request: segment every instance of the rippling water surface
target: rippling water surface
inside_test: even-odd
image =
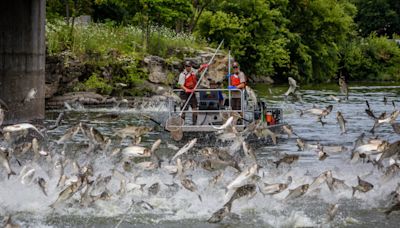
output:
[[[259,162],[263,167],[259,174],[262,182],[269,183],[283,182],[291,175],[293,180],[289,190],[306,183],[311,184],[315,177],[327,170],[332,170],[334,177],[344,180],[348,186],[357,186],[357,175],[375,185],[371,192],[363,193],[357,192],[353,198],[351,189],[333,192],[324,184],[307,192],[303,197],[289,201],[283,200],[288,193],[288,189],[273,196],[264,196],[258,192],[252,199],[242,198],[233,203],[232,212],[236,216],[229,216],[219,224],[210,224],[205,221],[224,204],[225,186],[237,176],[233,169],[226,169],[222,178],[214,187],[208,183],[215,174],[199,168],[189,171],[193,181],[198,185],[201,202],[196,194],[181,187],[174,188],[167,185],[180,182],[163,169],[152,171],[143,171],[133,167],[131,172],[124,172],[119,156],[111,157],[109,153],[86,154],[87,141],[80,133],[64,146],[53,144],[69,128],[81,121],[93,126],[105,135],[114,139],[113,132],[127,125],[142,125],[155,126],[152,122],[143,119],[140,114],[147,113],[161,120],[165,113],[165,105],[132,109],[86,109],[82,108],[67,114],[63,125],[56,129],[48,132],[49,142],[52,146],[53,156],[74,159],[82,166],[90,162],[94,168],[94,177],[111,175],[114,168],[122,173],[132,182],[146,185],[143,190],[132,190],[123,195],[117,195],[121,180],[113,176],[106,187],[111,195],[110,199],[97,201],[91,205],[83,207],[79,204],[80,192],[53,210],[49,205],[53,203],[62,189],[55,187],[59,177],[54,173],[52,166],[43,158],[31,164],[36,169],[35,178],[42,177],[47,181],[47,198],[33,180],[31,184],[23,185],[17,175],[8,179],[4,168],[0,167],[0,217],[11,214],[14,221],[23,226],[37,227],[113,227],[123,220],[119,227],[206,227],[243,227],[247,226],[258,227],[345,226],[355,227],[376,226],[398,227],[400,218],[396,212],[387,218],[383,212],[388,204],[387,196],[400,183],[399,174],[387,181],[383,181],[383,171],[377,169],[370,163],[350,163],[350,151],[356,138],[363,132],[369,137],[377,136],[390,142],[399,140],[400,136],[394,133],[390,125],[382,125],[373,136],[369,132],[374,123],[365,113],[367,99],[375,113],[379,114],[384,111],[391,113],[394,108],[390,102],[394,101],[400,107],[400,85],[350,86],[349,101],[336,102],[330,99],[329,94],[342,98],[335,84],[302,89],[303,102],[288,100],[284,100],[282,95],[288,87],[272,87],[260,86],[256,88],[262,99],[283,109],[285,121],[292,125],[295,132],[309,144],[321,144],[327,146],[344,146],[349,150],[341,153],[332,153],[323,161],[319,161],[315,150],[298,151],[296,145],[296,137],[289,138],[281,134],[278,145],[264,145],[256,150]],[[158,153],[164,160],[163,165],[168,165],[168,160],[176,152],[166,146],[167,135],[157,125],[155,130],[143,137],[142,144],[149,147],[158,138],[164,139]],[[324,107],[333,104],[333,112],[324,119],[328,124],[322,126],[314,116],[306,115],[300,118],[299,111],[313,107]],[[299,160],[290,166],[283,163],[278,169],[273,163],[285,154],[299,154]],[[339,212],[331,223],[325,222],[327,208],[336,202],[339,206]],[[341,112],[347,121],[347,134],[341,134],[336,119],[336,111]],[[55,120],[60,110],[53,110],[46,113],[46,124],[51,125]],[[156,195],[149,195],[148,190],[149,186],[156,182],[160,183],[160,192]],[[112,148],[123,148],[129,144],[128,139],[117,144],[115,139]],[[10,159],[11,166],[18,173],[22,169],[14,159]],[[72,175],[72,165],[66,165],[65,172],[67,176]],[[140,201],[148,202],[154,209],[143,206]],[[28,164],[28,160],[21,158],[22,165]],[[385,105],[383,101],[385,96],[389,102]]]

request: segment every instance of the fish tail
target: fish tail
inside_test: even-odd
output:
[[[271,138],[273,142],[274,145],[278,144],[277,143],[277,138],[276,134],[272,133],[274,134],[271,134]]]
[[[17,174],[13,171],[11,171],[8,175],[8,179],[9,179],[11,175],[15,175]]]
[[[237,162],[235,160],[234,167],[234,168],[238,170],[239,172],[243,172],[242,171]]]
[[[15,159],[20,167],[21,165],[22,167],[22,164],[16,157]]]
[[[144,192],[142,191],[144,191],[144,186],[145,188],[146,184],[141,184],[140,187],[140,191]]]
[[[386,216],[386,218],[389,216],[392,211],[391,209],[384,211],[384,213]]]
[[[300,116],[301,118],[304,114],[303,110],[299,110],[300,112]]]
[[[375,125],[369,132],[373,134],[374,136]]]
[[[55,204],[56,206],[57,201],[49,205],[50,208],[55,209]]]

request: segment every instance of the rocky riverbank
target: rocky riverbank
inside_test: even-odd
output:
[[[86,105],[111,105],[123,101],[133,102],[131,97],[149,97],[161,95],[175,86],[178,80],[178,75],[184,69],[182,64],[184,60],[189,60],[193,62],[194,68],[198,68],[201,64],[209,62],[215,52],[216,49],[208,48],[204,50],[183,49],[174,54],[170,59],[165,59],[158,56],[147,56],[143,57],[139,56],[134,57],[124,55],[112,50],[105,56],[93,54],[88,54],[78,57],[67,51],[62,52],[56,55],[48,55],[46,58],[46,108],[53,108],[62,106],[66,103],[71,104],[76,102]],[[227,73],[228,58],[226,53],[219,51],[203,80],[201,86],[207,88],[210,81],[219,82],[224,81]],[[254,76],[249,79],[258,79]]]

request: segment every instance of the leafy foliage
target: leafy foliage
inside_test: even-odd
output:
[[[93,23],[87,26],[74,26],[74,38],[70,40],[69,26],[64,22],[59,20],[52,23],[48,22],[46,26],[46,34],[47,50],[49,54],[58,53],[67,49],[79,56],[90,54],[103,56],[112,50],[118,50],[121,54],[130,55],[136,53],[143,52],[142,40],[143,38],[143,30],[136,26],[122,26],[111,23]],[[164,27],[150,27],[151,31],[156,31],[157,36],[153,36],[149,43],[148,54],[154,55],[158,55],[162,57],[167,57],[168,53],[175,50],[190,46],[196,48],[201,48],[205,46],[204,42],[189,34],[181,33],[176,33]]]
[[[398,34],[400,30],[400,1],[396,0],[353,0],[354,4],[358,7],[358,12],[355,20],[359,27],[360,34],[364,37],[368,36],[372,33],[379,35],[385,35],[390,37],[396,33]]]
[[[226,44],[225,46],[230,49],[237,60],[241,62],[244,70],[249,74],[274,75],[274,66],[282,66],[289,63],[289,54],[285,47],[288,41],[284,33],[286,28],[278,26],[284,26],[287,21],[284,19],[282,14],[276,9],[271,9],[269,3],[261,0],[251,1],[242,1],[236,0],[234,1],[221,1],[218,10],[214,12],[210,11],[204,13],[199,22],[198,29],[198,35],[205,37],[212,42],[217,42],[224,39]]]
[[[294,78],[305,77],[306,81],[320,81],[332,79],[337,70],[339,61],[339,48],[351,35],[353,23],[352,17],[355,10],[353,6],[347,3],[341,3],[341,1],[331,0],[317,0],[313,1],[296,1],[288,6],[287,15],[290,21],[289,29],[293,36],[291,35],[290,49],[292,66],[296,67],[290,71],[297,72]]]
[[[249,76],[269,76],[278,81],[285,82],[289,76],[304,82],[320,82],[332,80],[346,69],[353,80],[400,80],[397,73],[400,66],[398,48],[390,39],[399,39],[397,34],[400,30],[400,1],[396,0],[224,0],[59,0],[47,0],[47,16],[49,20],[47,27],[47,47],[50,54],[70,50],[80,56],[106,56],[110,50],[117,50],[124,55],[135,55],[144,56],[148,54],[169,58],[173,58],[179,50],[188,47],[197,48],[206,46],[204,39],[211,45],[217,44],[224,38],[225,49],[230,49],[235,59],[240,62],[243,71]],[[86,27],[76,26],[61,22],[62,17],[74,17],[82,14],[90,14],[97,23]],[[107,58],[93,59],[103,65],[107,65]]]
[[[103,94],[110,94],[112,90],[112,86],[110,85],[109,84],[108,80],[104,79],[105,78],[100,77],[96,74],[92,74],[89,78],[88,80],[87,80],[83,83],[85,90],[93,90],[96,92]]]
[[[361,38],[360,40],[351,42],[345,50],[345,53],[343,57],[345,69],[349,72],[350,78],[353,80],[366,80],[370,81],[391,80],[400,80],[400,71],[399,67],[400,63],[400,47],[392,40],[387,39],[387,37],[378,37],[373,34],[366,38]]]

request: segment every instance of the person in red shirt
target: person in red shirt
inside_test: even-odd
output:
[[[230,76],[230,82],[229,89],[239,89],[241,90],[245,89],[246,85],[246,77],[242,71],[240,69],[238,62],[234,62],[232,66],[233,68],[233,72]],[[241,112],[241,93],[236,91],[232,91],[231,105],[232,109],[237,111],[240,110]]]
[[[178,85],[180,88],[184,90],[180,95],[181,99],[184,101],[181,108],[183,108],[184,103],[185,104],[191,93],[194,93],[194,90],[198,81],[197,77],[202,71],[208,67],[208,64],[202,64],[200,68],[197,70],[192,68],[192,63],[189,61],[185,61],[184,66],[184,70],[180,73],[178,81]],[[188,104],[185,108],[185,110],[188,110],[188,106],[190,105],[193,111],[192,120],[194,126],[197,122],[197,112],[195,112],[197,109],[198,102],[197,101],[196,94],[193,94]],[[181,118],[185,119],[185,113],[183,113]]]

